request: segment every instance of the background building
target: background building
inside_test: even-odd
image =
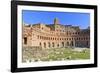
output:
[[[53,24],[43,24],[41,23],[30,25],[23,24],[23,47],[32,47],[45,49],[54,48],[60,48],[75,47],[85,47],[89,48],[90,46],[90,29],[89,27],[85,29],[80,29],[79,26],[65,25],[60,24],[58,19],[56,18],[55,17],[54,22]]]

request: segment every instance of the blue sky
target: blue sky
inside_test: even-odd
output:
[[[85,29],[83,28],[87,28],[90,24],[90,14],[88,13],[82,13],[68,12],[58,12],[44,11],[37,11],[27,10],[23,10],[22,13],[22,18],[24,23],[29,24],[41,23],[48,24],[53,24],[54,18],[58,18],[59,19],[59,23],[63,25],[67,25],[80,26],[78,27]]]

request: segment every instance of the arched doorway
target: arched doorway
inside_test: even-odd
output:
[[[27,37],[24,37],[24,44],[27,45]]]
[[[71,42],[71,46],[74,46],[74,44],[72,40]]]
[[[64,47],[64,42],[62,42],[62,47]]]
[[[52,47],[54,47],[54,42],[52,42]]]
[[[67,42],[67,46],[69,46],[69,42]]]
[[[41,41],[39,45],[41,48],[42,46]]]
[[[46,48],[46,43],[44,41],[44,48]]]
[[[59,44],[57,44],[57,48],[59,48]]]
[[[50,42],[48,42],[48,46],[50,49],[51,45]]]

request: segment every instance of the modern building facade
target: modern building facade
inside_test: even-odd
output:
[[[23,38],[22,36],[23,42],[23,47],[32,47],[44,49],[59,48],[75,47],[85,47],[89,48],[90,46],[90,29],[89,27],[85,29],[80,29],[79,26],[66,25],[68,24],[64,25],[60,24],[58,19],[56,18],[55,17],[54,22],[53,24],[44,24],[40,23],[31,25],[23,24]]]

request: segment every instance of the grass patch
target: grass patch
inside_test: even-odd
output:
[[[70,48],[57,48],[55,49],[47,49],[40,51],[39,55],[37,57],[37,53],[35,54],[36,56],[31,55],[33,54],[28,54],[31,56],[28,58],[31,58],[35,60],[36,59],[35,63],[36,62],[37,62],[39,58],[39,61],[51,61],[64,60],[79,60],[83,59],[81,60],[90,59],[90,49],[84,49],[80,51],[75,50]],[[41,55],[44,54],[43,56]],[[80,49],[82,49],[81,47]]]

